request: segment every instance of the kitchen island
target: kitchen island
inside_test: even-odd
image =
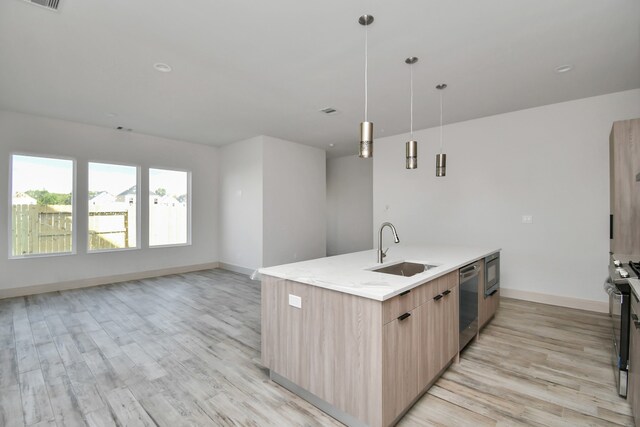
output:
[[[441,374],[458,355],[458,269],[499,250],[491,248],[405,246],[392,246],[385,264],[376,263],[376,251],[372,250],[261,269],[262,279],[262,360],[272,379],[344,423],[353,426],[386,426],[395,424]],[[436,266],[424,272],[407,277],[376,272],[371,270],[405,261]]]

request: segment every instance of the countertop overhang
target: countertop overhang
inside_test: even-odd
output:
[[[390,246],[385,262],[381,264],[377,263],[375,249],[258,269],[261,274],[285,279],[380,301],[384,301],[408,290],[446,274],[501,250],[500,248],[485,248],[458,246],[405,246],[401,244]],[[373,269],[392,265],[404,261],[436,265],[437,267],[410,277],[399,276],[371,271]]]

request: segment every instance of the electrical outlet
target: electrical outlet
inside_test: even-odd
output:
[[[301,297],[295,295],[289,294],[289,305],[296,308],[301,308],[302,302]]]
[[[522,223],[525,224],[531,224],[533,221],[533,216],[531,215],[522,215]]]

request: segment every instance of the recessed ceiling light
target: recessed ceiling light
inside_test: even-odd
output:
[[[329,146],[333,148],[335,145],[334,143],[330,143]]]
[[[572,66],[567,64],[568,65],[562,65],[555,68],[555,72],[558,73],[565,73],[572,70],[573,67]]]
[[[166,73],[171,72],[172,70],[171,66],[165,63],[155,63],[154,66],[154,68],[158,71]]]

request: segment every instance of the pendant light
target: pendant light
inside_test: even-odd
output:
[[[446,154],[443,153],[443,91],[447,88],[447,84],[442,83],[435,87],[440,91],[440,153],[436,155],[436,177],[444,177],[446,174]]]
[[[364,79],[365,89],[365,97],[364,120],[360,125],[360,134],[359,157],[364,158],[369,158],[373,156],[373,123],[368,121],[368,27],[374,20],[374,16],[365,14],[360,17],[358,21],[361,25],[365,26],[365,75]]]
[[[404,62],[410,65],[410,135],[410,140],[406,142],[406,169],[417,169],[417,142],[413,136],[413,65],[418,61],[418,57],[409,57]]]

